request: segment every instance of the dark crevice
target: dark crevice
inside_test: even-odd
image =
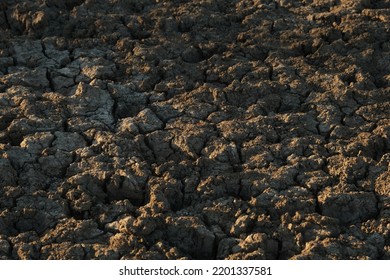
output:
[[[315,212],[321,215],[322,215],[322,210],[320,206],[320,204],[318,198],[318,194],[316,194],[314,195],[315,201]]]
[[[51,73],[50,73],[49,69],[46,69],[46,79],[48,80],[49,84],[49,86],[52,92],[55,92],[55,87],[53,83],[53,81],[51,77]]]
[[[268,69],[268,77],[270,81],[273,81],[273,67],[270,65]]]
[[[9,22],[7,13],[4,9],[3,13],[5,21],[7,28],[7,29],[11,30],[11,26]]]
[[[69,0],[71,1],[66,1],[66,6],[68,10],[71,10],[78,6],[82,5],[85,1],[86,0]]]
[[[117,113],[118,107],[118,103],[116,99],[111,96],[111,97],[114,102],[113,106],[112,107],[111,113],[114,119],[114,122],[117,123],[119,118]]]
[[[44,43],[43,42],[42,40],[41,42],[42,52],[44,56],[48,59],[52,59],[47,55],[46,51],[46,47]]]
[[[88,219],[89,215],[85,210],[84,212],[73,210],[74,209],[69,209],[70,213],[69,212],[70,217],[74,218],[76,220],[83,220]]]

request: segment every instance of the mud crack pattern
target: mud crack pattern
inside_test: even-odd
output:
[[[0,4],[0,258],[5,259],[390,259],[390,0],[348,0],[198,0],[65,0],[6,0]]]

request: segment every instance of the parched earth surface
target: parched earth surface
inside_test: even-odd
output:
[[[0,259],[390,259],[390,0],[196,0],[4,0],[0,5]]]

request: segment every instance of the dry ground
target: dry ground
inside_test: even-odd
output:
[[[0,258],[5,259],[390,259],[390,0],[371,0],[229,0],[7,0],[0,4]]]

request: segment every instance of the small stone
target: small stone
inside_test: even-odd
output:
[[[155,114],[151,109],[148,108],[143,110],[138,114],[137,118],[138,125],[141,132],[142,133],[149,133],[163,128],[163,124],[162,122]]]

